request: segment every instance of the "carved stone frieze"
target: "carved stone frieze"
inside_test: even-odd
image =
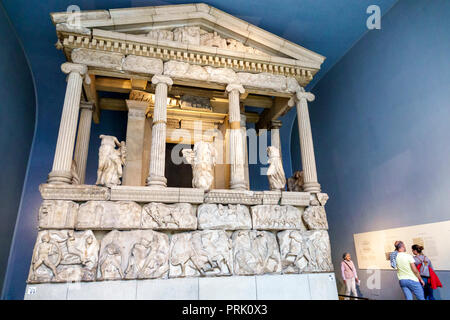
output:
[[[321,272],[328,272],[333,270],[328,232],[324,230],[305,231],[287,230],[278,233],[277,235],[280,246],[283,273]]]
[[[142,228],[146,229],[165,230],[195,230],[197,226],[196,207],[188,203],[178,203],[170,205],[161,203],[153,203],[146,204],[143,208],[142,215]]]
[[[39,228],[46,229],[74,229],[79,205],[73,201],[53,200],[44,200],[41,205],[39,211],[39,215],[38,220]]]
[[[176,277],[202,276],[232,275],[232,269],[231,246],[231,240],[225,231],[219,230],[207,230],[203,231],[198,231],[174,234],[171,239],[170,256],[170,270],[169,275],[171,278]]]
[[[140,227],[141,221],[141,206],[134,202],[130,201],[120,201],[116,202],[112,201],[90,201],[80,205],[76,226],[77,229],[110,230],[108,229],[135,229]]]
[[[252,230],[246,231],[240,230],[242,231],[235,231],[232,236],[232,240],[234,268],[234,274],[241,275],[249,275],[269,273],[277,273],[281,271],[280,254],[276,238],[274,234],[266,231],[258,231]]]
[[[198,209],[198,229],[213,229],[232,230],[251,229],[252,225],[251,218],[248,207],[244,205],[236,204],[238,205],[206,204],[201,204]]]
[[[264,230],[274,230],[291,229],[306,230],[302,220],[302,210],[298,208],[288,205],[284,206],[276,205],[259,205],[251,207],[251,211],[253,224],[253,229]]]
[[[305,206],[303,207],[309,206],[310,202],[310,193],[308,192],[302,192],[282,191],[281,196],[281,205],[282,205]]]
[[[37,240],[34,248],[28,280],[29,283],[56,282],[91,281],[95,280],[97,268],[99,245],[91,230],[84,231],[62,230],[45,230],[38,233]]]
[[[163,70],[163,61],[160,59],[145,57],[133,55],[129,55],[124,58],[122,67],[124,71],[129,71],[138,73],[153,74],[162,74]]]
[[[169,240],[168,235],[150,230],[119,231],[115,230],[110,232],[102,239],[99,258],[98,279],[102,280],[137,279],[162,278],[167,278],[169,266],[168,267],[169,249]]]
[[[122,60],[124,59],[124,55],[119,53],[115,53],[102,51],[93,50],[82,48],[77,48],[72,51],[71,56],[73,62],[90,66],[94,67],[98,67],[117,70],[122,70]]]
[[[322,206],[308,206],[304,211],[302,215],[303,219],[303,220],[308,228],[308,229],[313,230],[322,230],[320,229],[326,230],[328,229],[328,225],[325,208]]]

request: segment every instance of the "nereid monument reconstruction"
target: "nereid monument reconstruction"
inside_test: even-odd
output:
[[[52,169],[47,182],[40,185],[42,204],[39,211],[39,230],[29,271],[28,287],[33,286],[55,298],[54,288],[62,283],[78,283],[81,294],[106,283],[147,287],[141,298],[156,299],[185,298],[242,298],[246,299],[295,297],[301,291],[307,299],[337,296],[331,259],[325,205],[328,199],[318,183],[308,107],[315,95],[303,90],[320,68],[324,57],[205,4],[181,5],[88,11],[82,11],[77,15],[64,12],[50,14],[57,33],[57,49],[61,49],[67,60],[60,68],[68,77]],[[93,138],[101,140],[96,185],[85,185],[85,181],[91,122],[101,122],[101,110],[128,111],[126,142],[105,134]],[[271,190],[255,191],[249,190],[248,154],[245,123],[254,123],[257,130],[271,130],[271,144],[267,150],[270,166],[267,173]],[[280,137],[281,117],[292,108],[297,110],[302,169],[291,178],[284,175]],[[172,159],[166,157],[166,144],[191,145],[181,150],[181,159],[192,168],[192,188],[167,186],[166,166]],[[103,92],[127,94],[127,99],[104,97]],[[262,112],[246,112],[245,106],[261,108]],[[183,296],[183,286],[188,286],[189,295]],[[197,295],[199,290],[209,296]],[[67,299],[66,294],[56,298]]]

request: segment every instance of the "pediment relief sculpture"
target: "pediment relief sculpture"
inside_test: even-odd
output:
[[[145,35],[154,40],[160,40],[173,41],[188,44],[199,46],[216,47],[216,48],[225,49],[259,55],[269,55],[262,51],[252,47],[244,45],[241,41],[231,38],[224,38],[216,32],[209,32],[197,26],[183,26],[171,30],[163,29],[152,30]]]

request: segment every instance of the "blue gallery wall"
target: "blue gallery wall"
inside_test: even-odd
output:
[[[34,83],[28,63],[19,40],[1,4],[0,5],[0,62],[0,96],[2,100],[0,106],[0,150],[2,150],[2,173],[0,181],[0,192],[2,196],[2,202],[0,206],[0,288],[2,287],[19,206],[30,152],[35,128],[35,115],[36,107]]]
[[[358,233],[448,220],[450,216],[450,57],[450,2],[445,0],[401,0],[382,18],[381,29],[368,32],[319,82],[312,91],[316,96],[316,101],[310,104],[310,111],[319,179],[323,190],[331,195],[327,207],[334,264],[340,279],[339,265],[342,253],[349,250],[356,261],[353,234]],[[381,271],[381,288],[369,290],[366,285],[367,270],[358,270],[362,281],[361,292],[369,298],[382,299],[403,299],[394,270]],[[436,293],[441,299],[450,299],[450,271],[437,272],[445,286]],[[292,134],[292,148],[298,150],[298,133],[294,130]],[[292,152],[294,170],[300,167],[298,159]]]

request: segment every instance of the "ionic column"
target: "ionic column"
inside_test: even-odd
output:
[[[91,102],[80,102],[80,117],[78,127],[78,132],[76,142],[75,150],[74,159],[76,163],[77,173],[80,180],[80,185],[85,183],[86,168],[88,155],[90,135],[91,125],[92,121],[93,103]]]
[[[279,120],[272,120],[271,123],[271,146],[273,146],[277,148],[280,152],[280,156],[281,154],[281,146],[280,133],[280,129],[282,125],[282,122]]]
[[[301,91],[296,93],[297,101],[297,113],[299,132],[302,166],[304,174],[304,191],[316,193],[321,192],[321,187],[317,180],[317,175],[314,151],[310,121],[307,102],[314,101],[315,97],[312,93]]]
[[[150,158],[149,175],[147,179],[147,185],[153,187],[167,187],[167,180],[165,177],[165,163],[166,141],[167,102],[168,88],[174,83],[168,76],[156,75],[152,77],[152,83],[156,85],[155,94],[155,103],[153,116],[152,135],[151,155]]]
[[[48,183],[57,184],[70,184],[72,176],[70,172],[73,155],[77,125],[83,78],[87,71],[87,67],[83,65],[71,63],[63,63],[60,68],[64,73],[68,74],[66,91],[64,103],[61,117],[59,130],[52,170],[48,176]]]
[[[230,161],[230,188],[233,189],[243,190],[247,189],[245,178],[243,143],[240,122],[241,122],[240,111],[240,94],[243,94],[245,91],[242,85],[238,84],[230,84],[225,88],[228,93],[229,105],[229,112],[230,132],[229,139]]]
[[[128,109],[128,116],[126,137],[127,159],[124,169],[123,176],[123,185],[128,186],[141,186],[142,180],[144,143],[145,133],[146,111],[149,103],[144,101],[126,100],[126,104]]]
[[[240,120],[241,132],[243,143],[242,141],[243,146],[244,162],[245,182],[248,190],[250,186],[249,177],[248,156],[247,142],[246,131],[246,117],[245,113],[240,115]]]

